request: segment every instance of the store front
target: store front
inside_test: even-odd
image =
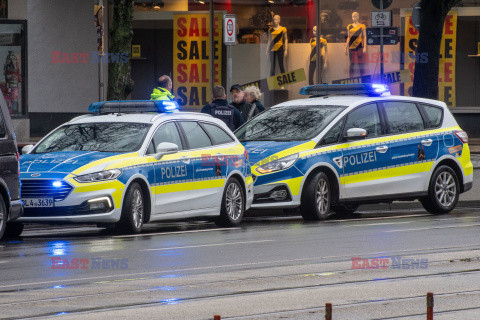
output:
[[[214,1],[214,67],[210,68],[210,2],[180,0],[166,3],[162,8],[160,1],[138,1],[135,8],[133,44],[140,48],[141,54],[132,58],[132,74],[136,84],[132,99],[147,99],[161,74],[172,75],[175,95],[184,110],[198,110],[210,100],[210,87],[212,82],[227,87],[234,84],[259,86],[264,94],[263,101],[267,107],[286,100],[300,98],[299,89],[306,85],[320,83],[387,82],[393,94],[411,95],[413,73],[416,59],[422,61],[429,58],[415,53],[419,34],[412,22],[412,9],[418,0],[404,0],[384,1],[391,4],[385,11],[391,12],[391,28],[385,29],[386,34],[384,50],[384,77],[381,77],[381,51],[374,33],[380,30],[371,26],[384,16],[372,15],[372,11],[379,11],[371,1],[345,0],[269,0],[224,0]],[[454,8],[447,17],[441,51],[439,83],[439,99],[447,103],[461,123],[466,125],[480,114],[480,61],[478,48],[480,40],[480,1],[465,0],[462,7]],[[235,14],[237,24],[237,44],[229,47],[222,44],[222,18],[224,14]],[[471,135],[480,136],[480,129],[471,128]],[[231,74],[227,61],[231,57]],[[321,44],[316,48],[317,38]]]

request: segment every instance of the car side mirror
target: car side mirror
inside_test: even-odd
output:
[[[366,138],[367,136],[367,132],[365,129],[359,128],[352,128],[348,130],[347,129],[347,133],[345,137],[347,140],[361,140]]]
[[[21,151],[23,153],[21,154],[26,154],[33,150],[34,146],[35,145],[27,145],[23,147]]]
[[[176,144],[168,142],[161,142],[157,147],[157,152],[154,156],[155,159],[159,160],[165,155],[177,153],[179,151],[179,147]]]

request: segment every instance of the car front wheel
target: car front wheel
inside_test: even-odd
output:
[[[115,228],[118,231],[122,233],[133,234],[140,233],[142,229],[145,215],[145,206],[143,192],[139,184],[135,182],[130,185],[127,191],[125,197],[122,211],[121,218],[118,224]]]
[[[327,176],[324,172],[317,172],[314,176],[308,183],[303,191],[300,210],[303,218],[307,221],[317,221],[324,220],[331,216],[331,206],[332,192],[329,180]]]
[[[230,178],[227,182],[223,194],[221,206],[220,217],[216,220],[216,224],[220,226],[224,226],[228,227],[235,226],[239,225],[243,217],[244,212],[245,208],[245,197],[241,186],[239,182],[236,178]]]
[[[448,213],[454,209],[458,201],[460,192],[460,186],[458,178],[454,170],[448,166],[441,166],[436,169],[431,179],[428,191],[428,195],[420,200],[424,208],[429,212],[433,214],[443,214]]]

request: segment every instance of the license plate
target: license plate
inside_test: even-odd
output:
[[[53,198],[24,198],[26,199],[22,199],[25,207],[52,207],[54,206],[54,202]]]

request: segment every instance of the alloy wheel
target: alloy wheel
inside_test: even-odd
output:
[[[140,229],[143,224],[144,206],[143,202],[143,198],[140,190],[136,189],[133,194],[132,207],[133,223],[134,221],[135,228]]]
[[[443,171],[437,178],[435,184],[435,195],[437,200],[442,206],[447,207],[451,206],[454,201],[456,196],[456,185],[455,180],[451,173],[447,171]]]
[[[322,179],[319,179],[315,190],[316,202],[318,211],[320,215],[325,215],[328,213],[329,197],[328,183],[327,182],[324,178],[320,178]]]
[[[226,211],[230,218],[234,221],[238,220],[241,215],[243,206],[243,201],[241,191],[239,187],[236,183],[230,183],[227,188],[226,195]]]

